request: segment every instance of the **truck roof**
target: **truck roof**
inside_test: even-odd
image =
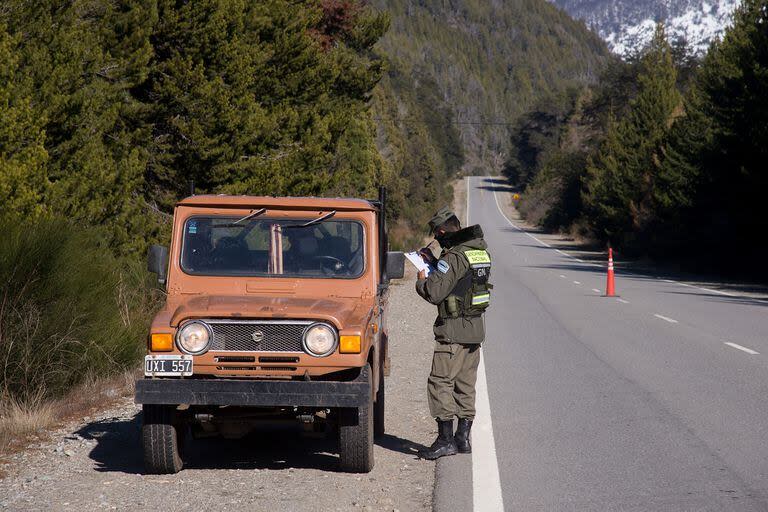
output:
[[[374,202],[368,200],[349,198],[292,197],[252,196],[242,195],[238,196],[221,194],[219,195],[196,195],[185,198],[178,202],[176,206],[185,206],[223,208],[260,208],[322,210],[358,210],[378,211],[378,205]]]

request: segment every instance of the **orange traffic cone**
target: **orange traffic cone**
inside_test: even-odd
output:
[[[612,248],[609,248],[608,259],[607,283],[606,292],[606,297],[615,297],[615,285],[614,266],[613,259]]]

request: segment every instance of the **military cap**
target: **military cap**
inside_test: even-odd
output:
[[[430,233],[434,233],[436,230],[438,228],[451,218],[456,216],[455,214],[447,205],[436,212],[432,218],[430,219],[428,224],[430,229]]]

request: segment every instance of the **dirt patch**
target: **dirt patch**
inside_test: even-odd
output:
[[[0,399],[0,478],[4,475],[2,464],[8,462],[11,455],[25,450],[28,446],[48,440],[51,430],[115,404],[119,399],[133,395],[133,386],[138,370],[106,378],[88,379],[62,398],[52,400],[43,398],[41,393],[39,398],[32,397],[23,402],[6,396]]]
[[[463,225],[466,225],[467,215],[466,203],[467,199],[466,178],[462,178],[454,181],[452,185],[453,191],[453,206],[454,212]]]
[[[139,437],[140,410],[129,397],[120,398],[114,406],[97,414],[90,414],[51,433],[48,440],[37,440],[26,450],[10,454],[4,467],[9,476],[0,480],[0,510],[90,510],[97,509],[130,510],[140,509],[185,510],[192,509],[293,511],[298,510],[338,510],[415,511],[431,509],[435,464],[417,458],[415,454],[420,447],[433,441],[434,427],[426,405],[426,383],[431,357],[432,344],[431,325],[435,309],[416,295],[414,288],[415,275],[408,269],[407,279],[392,285],[390,304],[390,327],[392,372],[386,384],[387,400],[387,433],[375,446],[376,467],[370,474],[344,474],[335,471],[337,457],[332,439],[304,437],[297,431],[285,429],[259,432],[243,440],[206,439],[191,442],[187,469],[176,475],[144,475]]]

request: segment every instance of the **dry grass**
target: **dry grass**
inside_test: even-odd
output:
[[[55,407],[53,403],[43,401],[39,395],[25,402],[10,397],[0,400],[0,446],[9,445],[11,440],[25,437],[31,434],[39,432],[49,427],[55,420]]]
[[[43,398],[45,393],[41,391],[23,401],[6,394],[0,397],[0,459],[22,450],[31,443],[45,438],[48,431],[67,422],[81,418],[113,404],[119,399],[133,394],[135,380],[138,375],[138,371],[126,371],[121,374],[107,378],[89,378],[61,398],[52,400]]]

